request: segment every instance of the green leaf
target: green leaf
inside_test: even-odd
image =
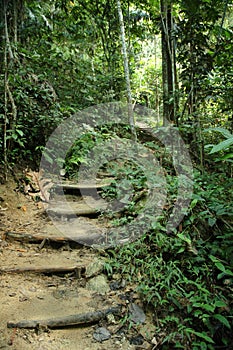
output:
[[[221,133],[224,137],[228,139],[229,138],[233,137],[233,136],[227,129],[219,127],[215,127],[217,128],[208,128],[203,131],[216,131]]]
[[[195,200],[194,198],[190,204],[190,208],[193,209],[196,205],[198,203],[198,199],[196,197]]]
[[[221,142],[213,147],[209,154],[212,154],[226,149],[230,147],[233,143],[233,135],[232,137],[225,140]]]
[[[223,273],[218,274],[217,279],[220,279],[227,276],[233,276],[233,272],[228,269],[222,272]]]
[[[215,310],[215,306],[214,306],[207,304],[202,304],[201,306],[204,310],[212,312]]]
[[[182,233],[178,233],[177,236],[183,241],[190,245],[192,244],[190,243],[192,243],[190,238],[184,236]]]
[[[193,306],[196,307],[200,308],[207,311],[214,312],[215,308],[216,307],[208,304],[200,303],[193,303]]]
[[[183,253],[185,250],[184,246],[183,248],[182,246],[177,252],[177,254]]]
[[[228,320],[227,319],[227,318],[220,314],[215,314],[213,317],[218,320],[228,328],[231,329],[231,326]]]
[[[17,134],[21,136],[25,135],[24,134],[24,132],[22,130],[18,129],[16,129]]]
[[[217,279],[219,280],[224,277],[226,276],[225,272],[223,272],[217,275]]]
[[[216,218],[212,217],[209,217],[208,219],[208,223],[210,227],[214,226],[216,222]]]
[[[212,262],[217,263],[215,262],[219,262],[219,259],[212,255],[209,255],[209,259],[210,258]]]
[[[207,334],[203,332],[203,333],[195,331],[194,330],[190,328],[186,328],[186,332],[193,334],[199,337],[200,338],[204,339],[204,340],[208,341],[208,342],[213,344],[214,342],[210,337],[206,335]]]
[[[227,269],[226,271],[225,269],[225,274],[231,276],[233,276],[233,272],[231,270]]]
[[[198,309],[199,310],[195,310],[193,313],[194,316],[197,317],[198,317],[203,314],[203,311]]]
[[[23,148],[25,148],[24,142],[20,140],[17,140],[17,143]]]
[[[232,158],[233,160],[233,153],[231,153],[224,155],[225,156],[218,158],[221,160],[227,160]]]
[[[206,350],[207,348],[207,344],[204,342],[202,342],[198,345],[201,346],[195,349],[197,349]]]
[[[215,262],[215,266],[221,271],[225,273],[226,271],[225,267],[222,263],[218,262]]]
[[[226,307],[227,305],[224,301],[218,300],[215,302],[215,306],[218,307]]]

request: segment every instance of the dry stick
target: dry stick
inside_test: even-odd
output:
[[[112,314],[119,315],[121,311],[121,305],[116,307],[112,307],[105,310],[100,310],[92,312],[81,314],[77,314],[44,320],[24,320],[17,322],[10,321],[6,324],[8,328],[32,328],[45,327],[54,328],[65,327],[84,324],[96,323],[107,316],[108,314]]]

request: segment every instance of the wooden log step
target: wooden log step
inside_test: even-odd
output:
[[[5,232],[4,237],[5,240],[10,241],[15,241],[27,243],[39,243],[44,241],[60,243],[66,243],[74,240],[70,238],[65,236],[55,236],[48,234],[44,233],[28,234],[30,233],[20,232],[16,232],[8,231],[10,232]]]
[[[85,269],[84,267],[74,265],[76,266],[43,266],[39,267],[35,266],[13,267],[1,267],[0,269],[0,273],[43,273],[47,274],[68,273],[75,272],[76,276],[80,278],[82,273]]]
[[[44,273],[49,274],[66,273],[70,273],[74,272],[78,278],[85,275],[86,270],[93,260],[93,254],[91,253],[86,254],[85,257],[79,257],[76,251],[59,251],[59,253],[55,250],[47,250],[47,249],[36,252],[29,249],[22,249],[22,247],[14,245],[7,248],[2,252],[1,259],[0,273],[34,273],[39,274]]]
[[[87,245],[89,246],[98,242],[105,241],[105,228],[95,227],[95,226],[84,222],[80,222],[78,218],[71,223],[57,223],[56,226],[52,224],[48,224],[44,226],[42,231],[37,233],[23,232],[15,232],[9,231],[4,233],[4,239],[10,241],[16,241],[28,243],[40,243],[44,245],[46,242],[59,243],[76,243],[79,245]]]
[[[49,214],[52,214],[62,216],[91,216],[98,215],[99,212],[100,214],[101,202],[97,204],[99,202],[94,203],[91,207],[87,205],[84,201],[79,201],[81,202],[51,202],[46,210]]]
[[[74,241],[80,244],[89,246],[97,244],[103,242],[105,242],[106,238],[106,229],[102,227],[98,227],[91,223],[87,221],[87,223],[79,220],[83,218],[77,218],[71,222],[57,222],[56,225],[46,225],[46,231],[48,235],[53,237],[56,236],[61,236],[61,232],[64,237],[68,237],[69,239]]]
[[[10,321],[6,324],[8,328],[37,328],[41,326],[45,327],[54,328],[67,327],[80,325],[85,324],[96,323],[103,319],[110,314],[117,315],[121,315],[121,305],[117,306],[114,306],[107,309],[103,309],[85,313],[81,314],[66,315],[61,317],[39,320],[24,320],[16,322],[14,321]]]
[[[52,186],[55,188],[62,188],[65,190],[86,190],[90,189],[91,190],[95,189],[99,189],[110,186],[111,184],[114,180],[114,178],[108,178],[108,180],[102,181],[104,180],[98,181],[97,181],[94,183],[87,182],[79,183],[75,183],[70,181],[60,182],[62,183],[57,183]]]

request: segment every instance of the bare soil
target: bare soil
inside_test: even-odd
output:
[[[36,202],[30,197],[18,191],[16,183],[12,179],[0,187],[0,299],[1,303],[0,316],[0,349],[29,350],[54,350],[58,349],[81,350],[111,350],[152,349],[151,341],[154,333],[154,326],[148,322],[140,327],[136,326],[130,330],[124,331],[120,322],[120,317],[114,317],[103,320],[96,324],[69,327],[57,329],[31,329],[7,328],[7,322],[14,321],[55,318],[54,317],[105,309],[119,303],[123,304],[123,310],[126,310],[128,301],[121,296],[130,292],[134,299],[139,301],[138,297],[134,292],[134,286],[126,285],[125,289],[114,291],[110,289],[108,293],[102,294],[86,289],[86,284],[88,279],[82,271],[98,257],[98,253],[90,248],[79,246],[73,248],[68,244],[53,245],[46,242],[44,244],[24,242],[6,239],[6,232],[15,232],[19,234],[35,234],[46,233],[53,226],[46,214],[42,202]],[[57,273],[33,273],[29,271],[13,272],[9,271],[36,267],[41,268],[48,266],[69,268],[73,266],[80,267],[80,273],[71,272]],[[101,326],[107,327],[111,334],[111,338],[101,343],[96,341],[93,337],[94,330]],[[130,339],[139,333],[143,335],[145,342],[141,345],[130,344]]]

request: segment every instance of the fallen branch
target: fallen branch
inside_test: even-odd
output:
[[[54,328],[65,327],[83,324],[97,323],[104,318],[109,314],[119,315],[121,311],[121,305],[116,307],[112,307],[102,311],[100,310],[92,312],[81,314],[77,314],[61,317],[54,318],[45,320],[24,320],[17,322],[10,321],[6,324],[8,328],[34,328],[43,327]]]

